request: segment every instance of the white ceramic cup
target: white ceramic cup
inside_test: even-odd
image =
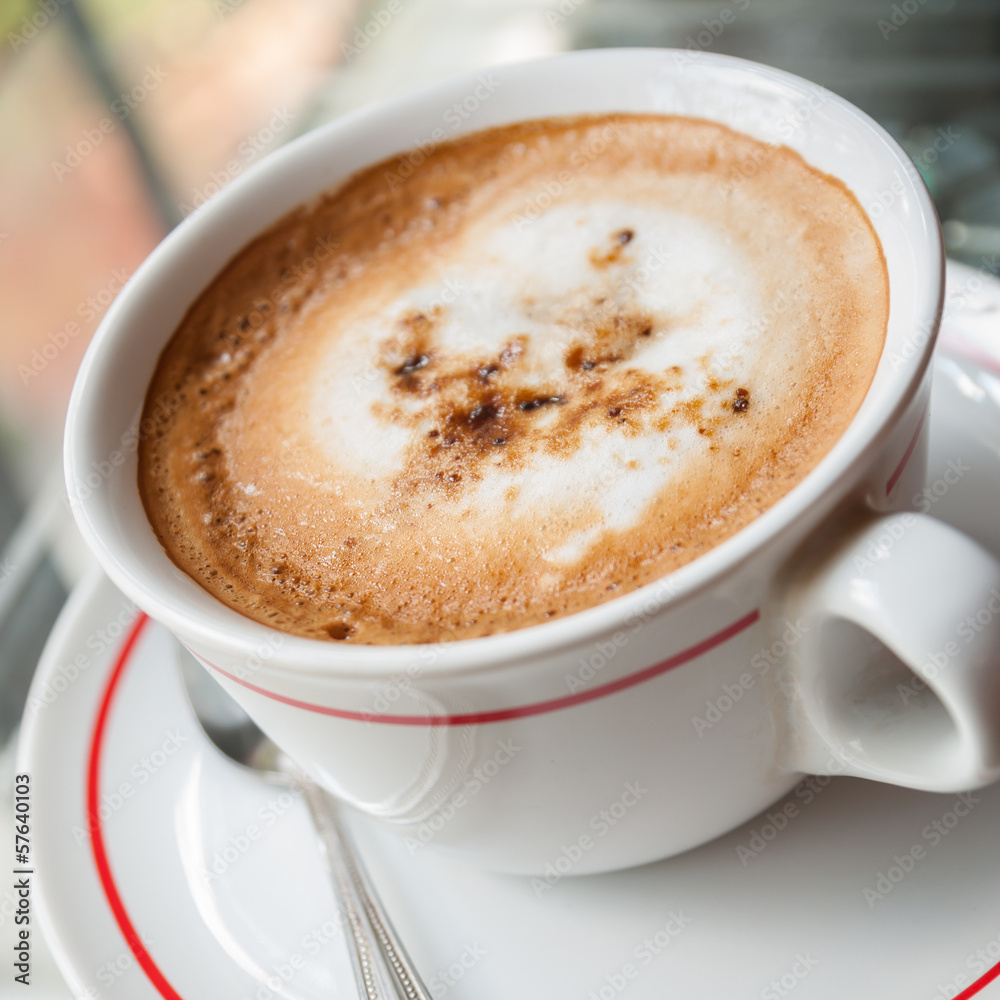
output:
[[[970,539],[915,510],[924,477],[929,364],[942,301],[943,253],[935,211],[908,158],[879,126],[841,98],[784,72],[732,58],[667,49],[584,52],[462,76],[341,119],[296,140],[238,179],[170,234],[141,267],[109,311],[82,365],[67,420],[66,469],[70,499],[84,535],[115,584],[194,652],[266,731],[314,776],[346,802],[399,828],[412,851],[438,847],[492,868],[555,877],[638,864],[690,848],[745,821],[787,792],[807,772],[855,775],[940,792],[972,788],[1000,777],[1000,565]],[[524,119],[611,111],[676,113],[719,121],[758,138],[787,145],[850,187],[871,216],[887,257],[891,304],[886,346],[870,390],[854,421],[814,471],[752,524],[663,580],[590,610],[510,633],[428,646],[357,647],[282,635],[224,606],[170,562],[147,522],[137,489],[136,456],[142,401],[159,353],[198,294],[243,244],[295,206],[370,163],[466,132]]]

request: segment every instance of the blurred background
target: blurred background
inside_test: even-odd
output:
[[[950,252],[973,261],[1000,248],[1000,2],[992,0],[838,0],[527,0],[4,0],[0,17],[0,253],[0,451],[9,473],[1,488],[27,501],[41,485],[57,456],[66,401],[86,344],[115,293],[167,231],[221,187],[288,139],[346,111],[458,71],[576,48],[611,46],[669,46],[741,55],[790,70],[828,86],[872,114],[902,141],[930,185],[948,228]]]
[[[994,273],[1000,266],[1000,158],[1000,0],[541,0],[3,0],[0,4],[0,529],[0,744],[10,748],[30,672],[66,592],[88,565],[60,497],[59,454],[63,420],[73,378],[88,341],[115,294],[166,232],[226,184],[287,140],[344,112],[460,71],[574,49],[613,46],[660,46],[739,55],[786,69],[830,87],[870,113],[900,140],[927,181],[938,206],[951,256]]]

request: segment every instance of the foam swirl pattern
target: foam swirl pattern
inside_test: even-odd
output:
[[[733,534],[791,489],[828,451],[859,408],[881,354],[888,309],[887,275],[877,237],[852,193],[784,147],[769,146],[710,122],[674,117],[616,115],[529,123],[484,132],[369,168],[332,193],[292,213],[236,256],[194,305],[162,356],[144,407],[156,426],[140,448],[140,485],[149,518],[172,559],[216,597],[250,617],[298,635],[360,643],[431,642],[511,630],[589,607],[656,579]]]

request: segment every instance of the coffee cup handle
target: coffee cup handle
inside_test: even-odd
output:
[[[934,792],[953,792],[977,788],[1000,777],[1000,562],[960,531],[931,517],[913,512],[874,517],[845,534],[814,568],[790,585],[785,604],[800,637],[789,649],[792,726],[789,763],[796,771],[853,775]]]

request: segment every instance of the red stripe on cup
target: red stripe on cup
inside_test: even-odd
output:
[[[698,657],[721,644],[756,623],[760,617],[759,609],[755,609],[710,637],[667,659],[635,673],[589,690],[516,707],[465,713],[433,715],[389,715],[324,706],[288,697],[265,689],[203,660],[213,670],[232,681],[265,697],[299,709],[338,718],[390,725],[421,726],[446,726],[490,723],[528,717],[564,709],[605,697],[652,679]]]
[[[93,731],[88,758],[87,799],[89,824],[93,853],[102,888],[117,922],[134,957],[160,995],[168,1000],[183,1000],[166,979],[143,945],[126,910],[112,873],[106,851],[98,808],[100,791],[99,776],[103,744],[111,704],[120,682],[129,664],[138,640],[149,619],[141,613],[125,641],[106,685]],[[953,1000],[971,1000],[1000,975],[1000,961],[995,965]]]
[[[899,464],[888,480],[885,491],[886,497],[890,494],[901,476],[912,455],[915,448],[924,424],[928,412],[925,410],[921,417],[914,434]]]
[[[136,645],[149,619],[141,612],[122,647],[103,694],[90,743],[87,778],[87,815],[93,855],[101,885],[113,915],[133,956],[152,984],[165,1000],[182,1000],[158,967],[143,944],[126,910],[114,879],[107,854],[99,812],[100,794],[100,768],[103,745],[110,710],[116,691]]]

